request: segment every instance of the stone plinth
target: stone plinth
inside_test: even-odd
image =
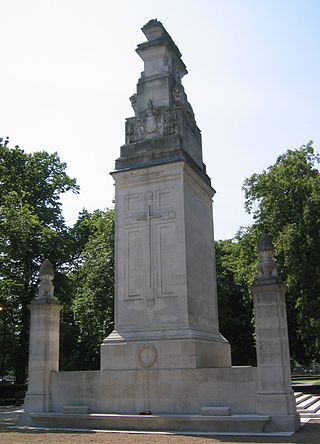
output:
[[[230,344],[219,334],[212,218],[212,197],[214,192],[208,182],[183,160],[166,164],[114,172],[116,195],[116,273],[115,330],[104,342],[101,349],[101,369],[130,369],[139,368],[141,348],[145,349],[144,354],[155,355],[153,365],[159,368],[227,367],[231,365]]]
[[[35,303],[28,306],[31,314],[29,353],[28,389],[24,405],[25,411],[40,412],[50,411],[50,377],[51,371],[57,371],[59,367],[59,325],[61,306],[57,303]]]

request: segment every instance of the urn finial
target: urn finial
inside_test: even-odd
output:
[[[277,277],[277,267],[273,257],[274,255],[274,248],[270,236],[265,232],[263,232],[259,240],[257,247],[257,252],[259,259],[259,263],[257,268],[258,272],[258,279],[269,279],[273,277]]]
[[[54,270],[52,265],[48,259],[45,259],[41,266],[39,271],[39,275],[40,283],[38,289],[38,299],[52,299],[54,294],[54,287],[52,283],[52,281],[54,277]]]

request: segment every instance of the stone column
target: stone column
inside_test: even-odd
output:
[[[297,415],[294,395],[291,385],[291,377],[289,347],[287,325],[285,294],[286,290],[284,285],[277,275],[277,268],[273,258],[274,252],[272,242],[267,234],[263,234],[258,245],[259,264],[258,269],[258,276],[253,286],[255,317],[255,324],[257,359],[257,394],[256,413],[261,414],[267,414],[272,415],[272,422],[276,422],[278,427],[282,425],[287,429],[291,427],[294,432],[299,426],[299,416]]]
[[[60,315],[61,307],[60,303],[53,298],[54,288],[52,282],[54,275],[53,269],[51,263],[46,259],[40,269],[40,284],[37,298],[28,306],[30,313],[29,365],[28,380],[28,389],[25,400],[24,408],[26,412],[45,412],[50,411],[50,375],[52,371],[58,371],[59,367],[59,337]]]

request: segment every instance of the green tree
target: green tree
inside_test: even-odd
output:
[[[76,369],[80,370],[91,369],[98,369],[100,360],[100,345],[105,337],[113,330],[114,264],[114,210],[101,211],[97,210],[92,213],[84,211],[80,214],[77,222],[72,230],[72,235],[82,247],[73,269],[69,274],[72,297],[64,306],[62,320],[62,367],[66,369]]]
[[[11,358],[15,357],[15,370],[17,382],[24,382],[26,375],[28,343],[29,317],[27,306],[35,296],[37,288],[37,278],[40,265],[46,257],[59,268],[70,259],[70,251],[74,246],[62,214],[60,195],[68,191],[78,192],[77,182],[66,174],[66,164],[61,162],[57,153],[51,154],[44,151],[27,154],[18,147],[8,148],[8,139],[0,138],[0,302],[8,307],[7,318],[10,323],[7,328],[10,332],[10,349],[7,354],[9,363]],[[59,281],[57,276],[56,285]]]
[[[254,342],[253,307],[250,289],[255,273],[255,258],[250,257],[247,253],[246,243],[249,241],[246,237],[244,242],[239,233],[238,239],[228,240],[224,240],[215,242],[217,273],[218,302],[220,331],[229,341],[231,348],[233,365],[253,365],[256,361]]]
[[[308,364],[313,360],[319,361],[320,343],[320,189],[319,156],[315,152],[311,142],[297,150],[289,150],[278,158],[276,163],[260,174],[255,174],[246,180],[244,184],[246,210],[254,216],[254,223],[250,230],[251,234],[259,232],[263,230],[269,233],[273,241],[280,274],[285,283],[288,290],[287,297],[288,318],[291,353],[300,363]]]

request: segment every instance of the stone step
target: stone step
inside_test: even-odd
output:
[[[268,415],[246,415],[242,414],[226,416],[180,415],[175,414],[169,415],[165,414],[153,415],[104,414],[73,414],[51,413],[29,413],[24,422],[31,427],[61,429],[80,429],[126,431],[155,432],[182,432],[211,433],[215,432],[220,433],[263,433],[265,426],[270,419]]]
[[[309,406],[305,407],[302,411],[304,411],[310,413],[315,413],[319,411],[320,414],[320,397],[318,396],[316,397],[314,397],[313,401]],[[298,406],[297,411],[300,412],[300,408]]]
[[[16,408],[14,409],[10,408],[2,407],[0,413],[0,421],[11,420],[17,420],[19,416],[23,411],[24,410]]]
[[[309,394],[304,394],[296,399],[296,403],[297,407],[302,403],[309,399],[313,395]]]
[[[301,418],[316,418],[316,419],[320,418],[320,395],[304,394],[301,392],[295,392],[297,411],[299,413]]]
[[[320,397],[318,396],[310,395],[309,397],[302,402],[299,402],[297,405],[297,409],[298,411],[307,409],[308,407],[312,405],[319,400],[320,400]]]
[[[299,412],[301,418],[306,418],[310,419],[310,418],[314,419],[318,419],[319,418],[320,420],[320,415],[319,411],[318,413],[310,413],[309,411],[309,413],[305,411],[301,411],[303,412]]]

